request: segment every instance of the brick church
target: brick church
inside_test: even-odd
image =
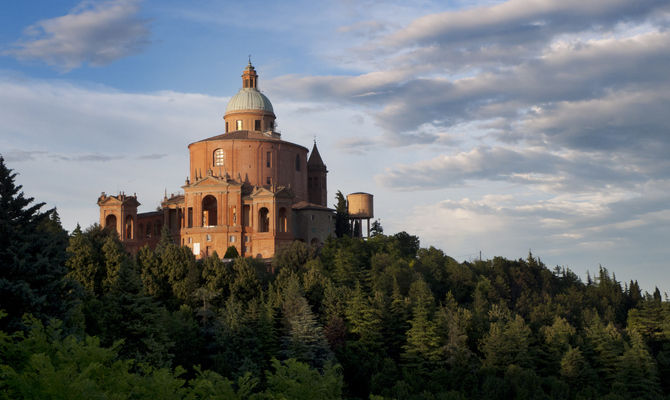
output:
[[[144,245],[154,246],[158,241],[162,227],[167,226],[175,243],[189,247],[197,257],[207,256],[215,251],[222,257],[230,246],[234,246],[240,255],[263,258],[272,257],[278,248],[295,240],[300,240],[313,245],[319,245],[329,236],[334,234],[334,212],[327,207],[327,169],[314,142],[311,152],[303,146],[283,140],[275,128],[275,116],[271,102],[257,87],[259,77],[250,61],[242,75],[242,87],[228,103],[224,117],[225,133],[192,143],[188,146],[190,155],[189,176],[182,187],[183,194],[165,196],[158,211],[137,214],[138,201],[135,195],[108,195],[103,192],[98,199],[101,226],[116,230],[128,251],[135,252]]]

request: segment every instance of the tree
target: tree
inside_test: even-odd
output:
[[[373,237],[378,236],[383,234],[383,228],[379,219],[378,219],[374,221],[373,222],[370,229],[370,233],[371,237]]]
[[[143,294],[140,280],[130,262],[121,261],[109,284],[108,292],[103,298],[103,312],[100,318],[101,335],[105,344],[110,345],[119,340],[123,340],[119,352],[122,357],[144,362],[154,366],[164,367],[169,366],[171,357],[169,350],[173,344],[167,334],[166,328],[163,323],[164,310],[151,298]]]
[[[323,332],[323,328],[319,325],[300,289],[300,284],[296,276],[289,283],[283,294],[282,314],[284,318],[285,334],[282,340],[283,354],[288,358],[293,358],[309,364],[314,367],[321,368],[333,357]]]
[[[110,231],[101,229],[97,224],[88,228],[84,233],[78,224],[70,236],[67,248],[68,257],[66,264],[68,271],[68,276],[75,281],[79,282],[89,296],[101,296],[103,292],[103,280],[106,274],[104,254],[103,255],[102,248]]]
[[[415,258],[420,247],[419,237],[411,235],[404,231],[400,232],[395,234],[394,237],[396,239],[400,253],[402,257],[411,258]]]
[[[234,246],[229,246],[226,251],[224,255],[224,258],[235,258],[239,257],[239,252],[238,252],[236,247]]]
[[[505,369],[508,365],[513,364],[523,367],[528,367],[531,361],[529,351],[531,330],[525,323],[524,319],[518,315],[512,317],[509,311],[504,309],[497,305],[494,305],[489,313],[491,321],[489,332],[482,341],[481,346],[481,350],[485,357],[483,361],[483,366],[500,370]]]
[[[339,366],[331,365],[326,366],[322,373],[294,359],[289,359],[283,362],[273,359],[272,364],[274,371],[267,371],[266,376],[268,388],[264,393],[266,399],[273,399],[282,400],[286,399],[301,400],[321,399],[326,400],[334,400],[341,399],[343,386],[342,377]]]
[[[348,210],[347,201],[343,194],[339,190],[336,194],[336,201],[335,208],[336,212],[335,231],[336,236],[339,238],[350,235],[349,215]]]
[[[8,317],[0,321],[0,328],[14,330],[23,327],[21,317],[26,313],[30,313],[44,321],[50,318],[65,318],[75,299],[73,282],[66,277],[67,270],[65,266],[67,237],[61,226],[55,209],[40,211],[45,203],[33,203],[34,199],[25,197],[21,185],[15,185],[14,181],[17,174],[5,166],[4,160],[0,155],[0,296],[2,307],[8,312]]]

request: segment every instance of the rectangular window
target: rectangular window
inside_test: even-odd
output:
[[[229,129],[228,122],[225,122],[225,133],[228,133]]]
[[[187,227],[189,228],[193,227],[193,209],[192,207],[188,207],[187,214]]]
[[[249,243],[248,242],[250,241],[250,237],[247,235],[245,235],[245,242]]]
[[[266,181],[267,185],[271,185],[272,179],[271,181],[271,177],[267,177]]]
[[[271,167],[272,163],[271,162],[272,154],[271,152],[267,152],[266,155],[266,165],[267,167]]]
[[[211,240],[211,235],[209,234],[206,235],[206,239],[209,243]]]
[[[242,130],[242,120],[237,120],[236,123],[236,130]]]
[[[229,241],[232,243],[233,243],[237,240],[234,239],[236,239],[234,235],[232,235],[229,237]]]
[[[256,131],[260,131],[261,129],[261,121],[259,120],[255,120],[254,128]]]

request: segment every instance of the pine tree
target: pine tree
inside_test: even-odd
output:
[[[657,371],[654,360],[649,353],[640,334],[634,331],[631,332],[631,346],[627,348],[618,360],[618,367],[612,391],[625,398],[638,399],[658,399],[661,393]]]
[[[120,355],[125,358],[130,358],[159,367],[169,366],[171,357],[169,350],[173,343],[168,336],[163,322],[164,310],[152,299],[142,293],[142,284],[131,263],[127,261],[119,261],[118,267],[107,281],[109,285],[107,294],[103,297],[103,313],[100,317],[101,335],[105,344],[110,345],[118,340],[122,339],[123,343],[120,348]]]
[[[26,198],[21,190],[22,186],[14,183],[16,174],[5,166],[4,160],[0,155],[0,290],[1,308],[7,312],[8,316],[0,321],[0,328],[12,330],[22,327],[21,316],[28,312],[43,320],[54,317],[64,319],[74,300],[72,282],[66,278],[67,270],[65,266],[66,254],[65,250],[67,237],[62,228],[55,210],[40,211],[45,203],[33,203],[34,198]]]
[[[336,201],[335,208],[336,212],[335,231],[336,236],[339,238],[350,235],[349,214],[348,212],[347,201],[343,194],[339,190],[336,194]]]
[[[419,301],[413,310],[413,316],[410,322],[411,327],[407,332],[407,340],[402,357],[406,365],[410,367],[421,368],[427,368],[436,363],[441,359],[439,349],[440,341],[435,323],[429,319],[429,311],[425,303]]]
[[[282,339],[283,355],[288,358],[294,358],[300,361],[308,363],[314,367],[321,368],[329,361],[334,358],[323,333],[323,329],[318,323],[306,300],[300,290],[300,285],[297,277],[291,280],[283,295],[282,314],[283,312],[286,333]]]
[[[368,347],[375,348],[381,344],[383,325],[383,318],[381,310],[373,304],[373,301],[362,288],[361,283],[357,281],[355,289],[347,305],[346,312],[346,316],[351,326],[351,332],[356,333],[360,338],[360,342]]]

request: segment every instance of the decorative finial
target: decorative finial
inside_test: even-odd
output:
[[[251,55],[249,53],[248,58],[248,64],[251,65],[252,65],[251,61],[250,57],[251,59]]]

